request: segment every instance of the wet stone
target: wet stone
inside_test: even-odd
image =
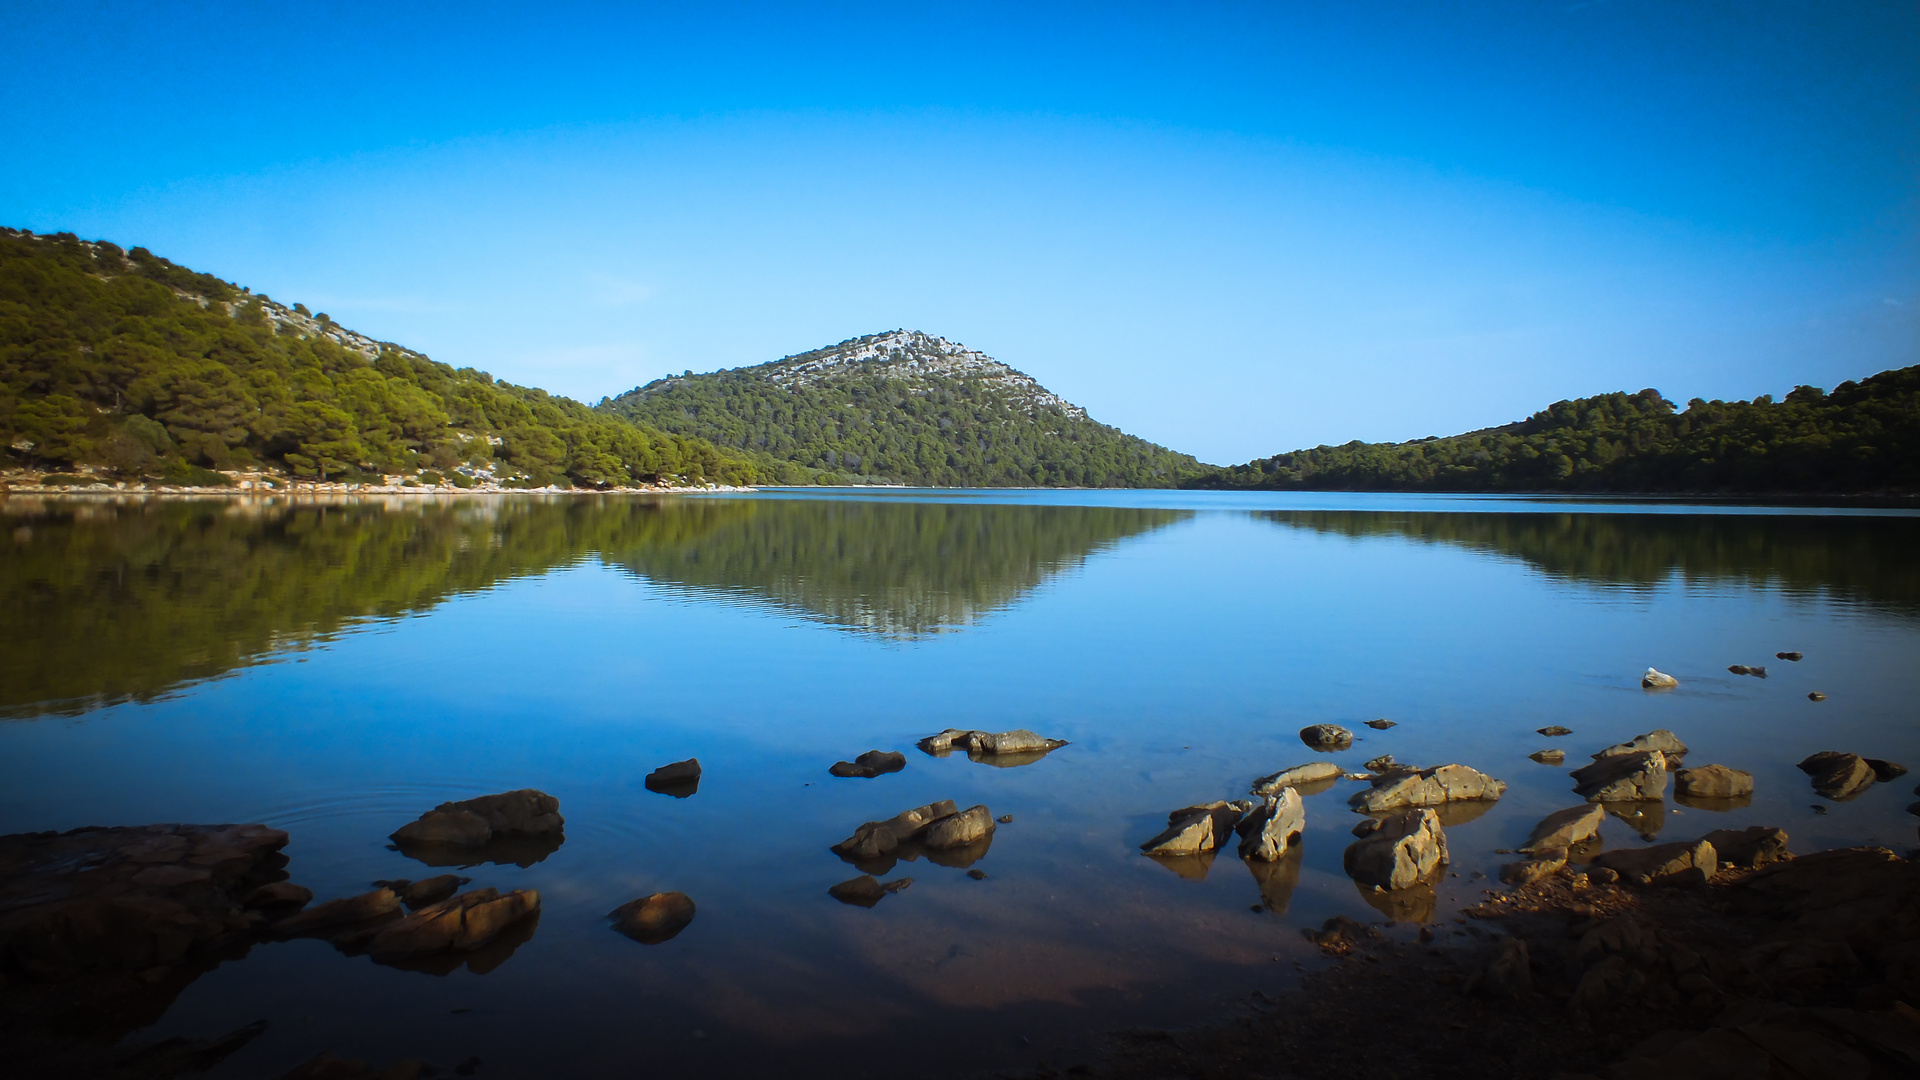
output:
[[[1565,751],[1558,749],[1545,749],[1529,755],[1529,759],[1538,763],[1557,766],[1563,764],[1565,759]]]
[[[692,922],[696,913],[695,903],[684,893],[673,891],[656,893],[628,902],[608,913],[615,930],[643,944],[659,944],[672,938]]]
[[[1308,786],[1337,779],[1343,775],[1343,770],[1333,762],[1319,761],[1292,767],[1257,779],[1251,787],[1251,793],[1262,797],[1274,794],[1284,788]]]
[[[1299,735],[1303,743],[1312,749],[1322,752],[1333,752],[1346,750],[1351,747],[1353,740],[1352,732],[1338,725],[1330,724],[1317,724],[1301,729]]]
[[[1385,730],[1397,726],[1396,722],[1382,718],[1369,721],[1364,725],[1376,730]]]
[[[1537,730],[1537,733],[1544,736],[1553,737],[1563,736],[1573,734],[1572,730],[1560,725],[1551,725]]]
[[[1809,756],[1796,766],[1808,774],[1817,793],[1834,801],[1845,801],[1858,795],[1876,782],[1875,771],[1866,760],[1855,754],[1824,751]]]
[[[1754,788],[1752,774],[1713,763],[1712,765],[1677,770],[1673,775],[1676,794],[1697,798],[1734,798],[1753,794]]]

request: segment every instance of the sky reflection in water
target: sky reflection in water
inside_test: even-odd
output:
[[[427,869],[386,846],[386,834],[440,800],[532,785],[559,796],[568,822],[563,846],[467,869],[478,885],[540,888],[544,913],[531,937],[442,974],[379,967],[311,940],[262,946],[194,982],[149,1035],[218,1033],[265,1016],[274,1027],[213,1075],[268,1075],[322,1049],[370,1059],[484,1057],[488,1075],[625,1075],[638,1062],[897,1074],[1067,1055],[1099,1029],[1200,1020],[1253,989],[1279,990],[1309,955],[1297,929],[1337,913],[1379,917],[1340,869],[1352,783],[1309,796],[1303,857],[1254,872],[1232,856],[1169,867],[1136,854],[1172,807],[1244,795],[1253,776],[1314,759],[1294,733],[1328,720],[1357,730],[1347,769],[1384,751],[1420,765],[1460,760],[1509,781],[1505,799],[1448,816],[1457,877],[1392,912],[1405,919],[1467,903],[1536,818],[1574,802],[1565,773],[1599,747],[1666,726],[1692,745],[1689,764],[1721,762],[1756,774],[1752,804],[1723,810],[1658,803],[1606,824],[1609,847],[1758,823],[1787,827],[1796,850],[1859,842],[1914,846],[1909,787],[1889,783],[1819,816],[1798,759],[1831,748],[1920,763],[1917,519],[1908,515],[1524,500],[1156,493],[801,493],[671,500],[585,497],[272,503],[7,501],[1,593],[10,611],[0,701],[0,831],[171,821],[262,821],[291,830],[292,877],[326,898]],[[867,909],[835,902],[826,889],[861,872],[826,849],[861,823],[942,797],[1015,815],[969,867],[917,857],[884,870],[915,884]],[[1072,744],[1018,769],[919,754],[912,742],[946,727],[1032,728]],[[649,947],[608,930],[606,911],[659,888],[687,891],[700,906],[692,927]],[[907,769],[871,780],[828,778],[826,766],[870,748],[907,750]],[[646,791],[649,769],[694,755],[707,771],[691,799]],[[1636,682],[1648,664],[1679,676],[1680,690],[1650,696]],[[1766,681],[1727,674],[1728,663],[1766,663]],[[1568,751],[1564,768],[1527,760],[1547,745]],[[1557,722],[1576,734],[1547,740],[1533,730]]]

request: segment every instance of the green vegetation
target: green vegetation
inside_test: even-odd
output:
[[[599,409],[677,434],[703,439],[753,456],[766,482],[788,484],[862,482],[947,486],[1171,487],[1202,469],[1194,459],[1099,423],[1010,368],[920,333],[903,332],[865,337],[756,367],[661,379],[599,404]]]
[[[0,229],[0,437],[18,463],[41,466],[94,465],[125,478],[157,477],[168,482],[205,485],[225,482],[214,470],[274,465],[302,477],[357,479],[426,467],[489,476],[517,486],[572,485],[603,487],[673,477],[729,483],[751,482],[753,464],[701,440],[672,435],[592,410],[584,404],[432,361],[421,354],[346,332],[324,315],[316,318],[136,249]]]
[[[1750,402],[1692,401],[1680,412],[1653,389],[1560,402],[1520,423],[1452,437],[1383,444],[1352,443],[1298,451],[1219,470],[1186,483],[1189,487],[1333,490],[1805,493],[1920,492],[1920,367],[1910,367],[1839,385],[1830,394],[1809,386],[1798,387],[1778,403],[1765,395]]]
[[[490,500],[482,514],[462,500],[409,500],[401,507],[351,497],[233,502],[209,499],[77,501],[19,496],[0,504],[0,667],[0,716],[73,715],[101,705],[151,699],[330,637],[360,622],[427,610],[445,599],[594,558],[670,588],[723,593],[859,632],[907,638],[974,623],[1107,545],[1185,517],[1183,512],[1071,507],[856,505],[807,500],[725,501],[533,495]]]

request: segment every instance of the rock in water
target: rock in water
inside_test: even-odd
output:
[[[1687,746],[1670,730],[1658,729],[1636,737],[1629,742],[1613,745],[1591,755],[1595,761],[1608,757],[1654,750],[1659,751],[1666,755],[1668,769],[1674,769],[1681,765],[1688,750]]]
[[[1541,764],[1558,765],[1564,763],[1565,755],[1563,750],[1557,749],[1545,749],[1529,755],[1529,759]]]
[[[659,767],[647,775],[642,783],[649,790],[679,798],[685,798],[697,793],[698,786],[702,776],[702,769],[697,757]]]
[[[871,750],[856,757],[852,762],[840,761],[830,767],[830,774],[837,777],[872,778],[882,774],[900,771],[906,764],[904,753],[889,751]]]
[[[658,944],[672,938],[693,921],[696,911],[695,903],[684,893],[674,891],[655,893],[620,906],[608,914],[615,930],[644,944]]]
[[[1346,872],[1358,883],[1388,890],[1404,889],[1428,881],[1437,876],[1448,861],[1446,839],[1435,810],[1424,808],[1395,815],[1384,820],[1372,833],[1350,845],[1343,856]]]
[[[1624,879],[1639,885],[1703,882],[1718,871],[1717,851],[1712,843],[1703,840],[1690,843],[1682,842],[1656,845],[1644,848],[1620,849],[1604,852],[1594,858],[1593,865],[1614,870]]]
[[[998,733],[977,730],[947,729],[940,733],[920,740],[917,745],[924,752],[938,756],[956,749],[987,755],[1046,752],[1068,745],[1067,741],[1047,738],[1024,728]]]
[[[995,831],[995,823],[989,810],[985,805],[976,805],[964,811],[941,818],[931,823],[925,830],[922,841],[928,848],[938,850],[961,847],[985,838]]]
[[[1750,669],[1746,665],[1734,664],[1729,666],[1727,670],[1732,674],[1741,675],[1746,675],[1750,673]]]
[[[1671,689],[1678,686],[1678,680],[1672,676],[1649,667],[1641,679],[1641,686],[1646,689]]]
[[[1334,724],[1317,724],[1301,729],[1299,735],[1305,745],[1312,749],[1322,752],[1334,752],[1346,750],[1352,746],[1353,736],[1349,730]]]
[[[428,905],[383,928],[367,942],[374,961],[386,963],[450,952],[469,952],[489,942],[510,927],[538,913],[540,902],[537,890],[516,890],[502,897],[494,888],[481,888]]]
[[[1680,770],[1673,773],[1676,793],[1697,798],[1734,798],[1753,794],[1754,787],[1751,774],[1721,765],[1715,764]]]
[[[1553,737],[1563,736],[1573,734],[1572,730],[1560,725],[1551,725],[1537,730],[1537,733],[1544,736]]]
[[[1777,828],[1754,826],[1741,830],[1717,830],[1709,833],[1702,839],[1713,845],[1720,865],[1758,867],[1786,859],[1788,838],[1786,832]]]
[[[1567,865],[1569,853],[1563,848],[1540,848],[1525,859],[1504,865],[1500,872],[1500,879],[1505,883],[1518,886],[1531,884],[1558,872]]]
[[[1336,779],[1343,775],[1343,770],[1335,763],[1320,761],[1297,766],[1258,779],[1252,784],[1251,794],[1263,797],[1278,793],[1281,789],[1308,785]]]
[[[1470,800],[1497,800],[1505,790],[1505,783],[1464,765],[1450,764],[1433,768],[1409,772],[1390,773],[1372,778],[1372,788],[1355,796],[1350,802],[1361,812],[1374,813],[1398,808],[1439,806],[1450,802]]]
[[[1294,839],[1304,831],[1304,802],[1298,791],[1289,787],[1267,797],[1264,804],[1245,816],[1236,828],[1241,838],[1239,853],[1243,858],[1269,862],[1280,859],[1288,850]]]
[[[1855,754],[1825,751],[1809,756],[1796,766],[1810,775],[1815,790],[1820,794],[1835,801],[1843,801],[1853,798],[1871,786],[1877,780],[1873,768],[1866,760]]]
[[[872,858],[890,852],[902,842],[917,836],[935,821],[956,814],[955,802],[949,799],[910,809],[886,821],[864,823],[846,840],[833,846],[832,850],[844,857],[856,859]]]
[[[414,882],[410,882],[403,888],[397,890],[406,906],[415,909],[444,901],[453,896],[461,884],[468,880],[453,874],[444,874]]]
[[[1882,759],[1865,758],[1864,760],[1874,774],[1877,781],[1882,782],[1890,782],[1907,773],[1908,769],[1903,765]]]
[[[1653,801],[1663,799],[1668,778],[1666,756],[1659,751],[1652,750],[1638,753],[1624,753],[1602,758],[1572,773],[1576,786],[1576,793],[1591,802]]]
[[[1140,846],[1145,854],[1163,856],[1190,855],[1213,850],[1223,845],[1232,834],[1234,827],[1254,805],[1248,801],[1216,802],[1183,808],[1170,813],[1168,828]]]
[[[1397,726],[1396,722],[1382,718],[1366,722],[1366,726],[1378,730],[1385,730]]]
[[[1777,652],[1775,658],[1794,662],[1797,662],[1803,659],[1803,653],[1795,650],[1790,652]]]
[[[1807,698],[1811,701],[1817,702],[1827,700],[1827,695],[1818,691],[1808,692]]]
[[[843,903],[870,909],[886,896],[904,890],[913,883],[913,879],[904,877],[883,884],[870,875],[863,875],[829,887],[828,894]]]
[[[242,906],[253,909],[282,909],[299,908],[311,901],[313,894],[311,890],[289,881],[282,881],[263,885],[251,891],[241,900]]]
[[[390,835],[396,843],[467,848],[479,848],[500,837],[539,837],[560,834],[564,826],[557,798],[534,789],[520,790],[442,804]]]
[[[1557,849],[1566,850],[1595,836],[1607,816],[1600,806],[1590,803],[1562,810],[1549,815],[1534,826],[1527,841],[1517,850],[1529,852]]]

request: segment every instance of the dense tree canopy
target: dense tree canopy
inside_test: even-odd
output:
[[[420,354],[344,332],[325,315],[314,318],[136,249],[0,229],[0,435],[16,460],[40,465],[102,464],[129,478],[152,474],[183,482],[214,479],[211,470],[263,465],[283,466],[294,475],[318,477],[464,468],[521,485],[621,485],[664,477],[743,483],[753,480],[752,463],[697,439],[672,435],[592,410],[581,403],[432,361]]]
[[[934,486],[1013,486],[1170,487],[1201,469],[1196,460],[1097,422],[1055,399],[1011,398],[1006,379],[980,374],[927,374],[908,363],[866,362],[831,366],[815,378],[779,378],[828,349],[771,364],[660,380],[600,404],[601,409],[674,433],[700,438],[753,455],[768,478],[786,484],[846,479]],[[992,366],[1037,389],[1037,385],[997,364]]]
[[[1920,492],[1920,367],[1910,367],[1840,384],[1831,393],[1802,385],[1777,403],[1766,395],[1749,402],[1691,401],[1682,412],[1652,389],[1559,402],[1517,424],[1451,437],[1382,444],[1355,442],[1292,452],[1223,469],[1189,482],[1192,487],[1333,490],[1809,493]]]

